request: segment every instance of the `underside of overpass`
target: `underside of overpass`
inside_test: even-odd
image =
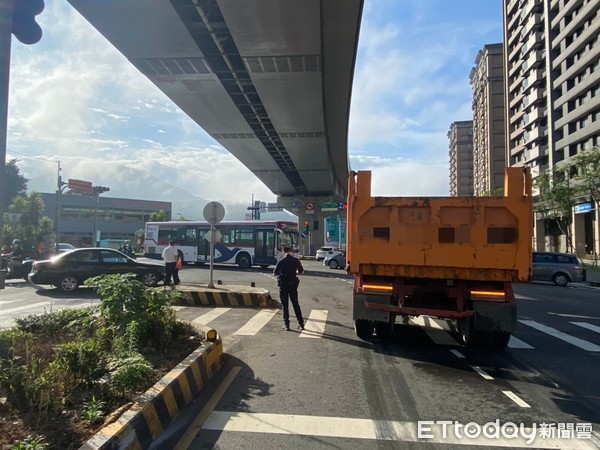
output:
[[[363,0],[68,0],[80,13],[149,79],[200,126],[252,171],[279,199],[285,207],[298,200],[302,203],[346,199],[349,167],[347,145],[349,107]],[[245,180],[232,180],[242,189]]]

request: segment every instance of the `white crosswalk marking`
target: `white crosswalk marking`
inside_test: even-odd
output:
[[[488,380],[493,380],[495,379],[478,366],[471,366],[471,368],[485,379]]]
[[[519,339],[511,335],[508,345],[509,348],[518,349],[534,349],[534,347]]]
[[[549,449],[564,448],[567,440],[553,437],[538,436],[534,428],[524,428],[522,433],[513,435],[509,438],[482,433],[475,437],[465,438],[465,424],[457,423],[455,427],[428,422],[422,427],[416,422],[339,417],[222,411],[213,411],[201,427],[205,430],[252,433],[269,433],[273,434],[330,437],[386,441],[393,441],[402,447],[401,442],[414,442],[432,444],[441,444],[441,449],[459,445],[513,448],[538,448]],[[574,449],[590,449],[597,448],[594,440],[568,440],[568,447]],[[532,436],[536,438],[534,443],[527,442]],[[483,428],[488,424],[478,424]]]
[[[51,302],[47,301],[43,302],[40,302],[27,304],[26,306],[17,307],[8,309],[1,308],[1,311],[3,315],[9,315],[13,313],[19,312],[27,310],[34,310],[37,308],[39,308],[51,305]]]
[[[422,327],[422,328],[432,341],[439,345],[446,345],[455,346],[460,345],[448,332],[446,322],[437,320],[427,316],[417,316],[419,317],[410,318],[409,323]]]
[[[600,327],[595,325],[584,322],[570,322],[573,324],[589,330],[593,331],[597,333],[600,333]]]
[[[234,333],[234,335],[256,335],[274,316],[278,312],[275,310],[262,310],[256,314],[243,326],[239,330]]]
[[[206,313],[194,319],[192,323],[200,325],[205,325],[222,315],[229,311],[232,308],[214,308]]]
[[[518,405],[524,408],[530,408],[530,405],[528,404],[524,401],[512,391],[502,391],[503,395],[504,394],[512,400]]]
[[[595,352],[600,352],[600,346],[590,342],[574,337],[555,329],[531,320],[518,320],[523,324],[531,327],[575,346],[584,350]]]
[[[327,310],[312,310],[306,323],[305,324],[305,330],[301,331],[300,337],[307,338],[322,338],[325,328],[328,312]]]

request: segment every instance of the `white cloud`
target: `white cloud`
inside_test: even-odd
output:
[[[388,159],[375,156],[366,157],[362,156],[351,157],[353,170],[372,170],[372,181],[371,191],[373,196],[448,196],[449,187],[448,176],[448,164],[444,162],[427,162],[416,160]]]

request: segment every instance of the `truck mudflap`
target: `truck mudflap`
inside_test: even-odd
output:
[[[390,312],[396,312],[392,310],[397,307],[391,304],[393,300],[393,296],[387,295],[379,295],[355,293],[354,295],[353,308],[353,316],[354,320],[364,320],[384,322],[388,322],[390,316]]]
[[[517,317],[517,309],[515,303],[492,303],[480,301],[473,301],[473,309],[475,313],[473,317],[473,328],[475,331],[496,332],[505,332],[512,333],[516,329]]]

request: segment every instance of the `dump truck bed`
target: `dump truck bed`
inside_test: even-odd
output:
[[[529,281],[531,269],[531,241],[532,219],[531,177],[528,168],[506,168],[505,196],[499,197],[371,197],[371,171],[352,172],[349,182],[347,272],[353,274],[398,277],[499,281]]]

